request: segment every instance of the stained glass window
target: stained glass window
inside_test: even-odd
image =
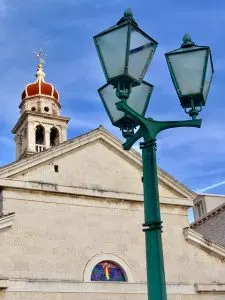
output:
[[[126,280],[123,270],[117,265],[114,263],[107,261],[103,261],[99,263],[94,267],[94,268],[91,275],[91,281],[118,281],[125,282]]]

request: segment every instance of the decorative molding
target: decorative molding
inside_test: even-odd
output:
[[[82,293],[86,294],[95,293],[108,294],[106,293],[117,294],[147,294],[147,286],[145,282],[139,282],[135,283],[123,282],[79,282],[75,280],[51,279],[21,278],[12,278],[8,279],[4,278],[0,280],[0,291],[6,289],[7,289],[7,292],[30,292],[53,293]],[[198,283],[194,284],[190,283],[183,283],[167,282],[167,293],[170,295],[195,295],[199,293],[210,294],[225,294],[225,283]]]
[[[101,199],[108,199],[106,200],[112,199],[126,201],[133,201],[139,203],[143,203],[143,194],[130,193],[114,191],[104,190],[100,190],[81,187],[73,187],[55,184],[35,182],[36,181],[28,181],[9,179],[4,179],[0,178],[0,187],[14,190],[17,189],[27,191],[40,191],[48,193],[54,193],[66,195],[80,196],[84,197],[85,196],[92,199],[96,198]],[[160,203],[167,205],[172,205],[184,207],[188,207],[192,205],[192,200],[186,198],[164,197],[160,197]],[[47,199],[43,199],[43,202],[47,202],[51,201]]]
[[[143,294],[147,294],[147,286],[145,282],[129,283],[125,282],[78,282],[74,280],[62,280],[34,279],[12,278],[8,281],[9,285],[7,291],[8,292],[30,292],[53,293],[78,293],[91,294],[89,293],[98,294],[136,294],[134,295]],[[196,294],[195,288],[194,284],[184,283],[167,283],[167,293],[175,295],[192,295]]]
[[[48,116],[47,114],[43,115],[42,113],[29,111],[24,111],[22,115],[20,117],[16,124],[11,131],[14,135],[18,129],[29,116],[37,116],[43,120],[48,120],[57,119],[57,121],[62,121],[68,123],[70,119],[70,118],[65,117],[61,116],[55,115],[54,116],[50,114]],[[55,102],[56,101],[52,102],[55,103]],[[33,98],[35,97],[30,97]]]
[[[13,213],[15,212],[4,215],[0,216],[0,230],[8,228],[12,226],[13,224],[15,213]],[[1,284],[1,280],[0,278],[0,282]]]
[[[223,261],[225,261],[225,247],[219,245],[209,240],[202,235],[193,230],[188,227],[187,227],[183,229],[183,233],[186,240],[187,241],[192,244],[195,245],[209,253],[211,255],[213,255],[219,258]]]
[[[195,284],[195,291],[198,293],[210,293],[217,294],[217,293],[221,294],[225,294],[225,283],[215,283],[211,284]]]
[[[102,253],[96,255],[89,260],[85,267],[83,278],[84,278],[84,282],[91,282],[91,275],[92,271],[97,264],[102,261],[106,261],[105,260],[114,262],[118,264],[123,270],[128,283],[130,283],[134,282],[134,279],[133,274],[128,265],[123,259],[113,254],[107,253]]]

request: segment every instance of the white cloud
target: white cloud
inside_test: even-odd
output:
[[[223,181],[225,180],[221,181],[215,184],[213,184],[201,189],[198,189],[197,192],[205,192],[209,190],[215,189],[215,188],[220,186],[225,185],[225,181]]]

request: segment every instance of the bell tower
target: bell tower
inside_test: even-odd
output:
[[[60,116],[61,107],[59,101],[59,94],[53,86],[52,84],[45,82],[45,74],[43,68],[45,62],[44,58],[43,49],[38,52],[34,52],[34,53],[38,59],[38,63],[35,82],[26,85],[21,97],[21,102],[19,106],[20,112],[20,117],[16,124],[12,130],[12,133],[15,134],[16,152],[16,158],[17,160],[55,146],[67,140],[67,124],[70,119],[66,117]]]

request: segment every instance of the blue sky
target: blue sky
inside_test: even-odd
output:
[[[125,1],[113,0],[109,1],[103,0],[28,0],[0,0],[0,65],[1,73],[0,88],[1,94],[0,101],[1,105],[0,116],[0,155],[1,165],[13,161],[15,157],[15,146],[11,131],[18,118],[18,106],[20,102],[20,96],[26,83],[33,81],[36,67],[36,61],[32,54],[33,50],[43,48],[47,52],[48,58],[45,68],[46,80],[54,84],[61,95],[62,115],[71,117],[69,128],[69,138],[86,132],[97,127],[102,124],[115,135],[120,137],[120,131],[112,126],[105,112],[96,90],[106,82],[96,53],[92,38],[95,34],[115,24],[122,15],[124,10],[128,7],[132,8],[136,20],[139,26],[159,43],[157,50],[145,79],[155,86],[147,114],[152,117],[159,120],[175,120],[188,118],[181,108],[167,69],[164,53],[179,47],[184,33],[189,32],[196,44],[207,45],[211,47],[214,62],[215,74],[206,106],[201,114],[203,120],[202,129],[174,129],[163,132],[158,138],[158,163],[163,169],[194,190],[200,190],[205,188],[208,193],[225,193],[225,110],[224,93],[225,71],[225,56],[224,52],[225,40],[225,1],[196,0],[184,1],[137,0]],[[216,183],[217,187],[206,189]]]

